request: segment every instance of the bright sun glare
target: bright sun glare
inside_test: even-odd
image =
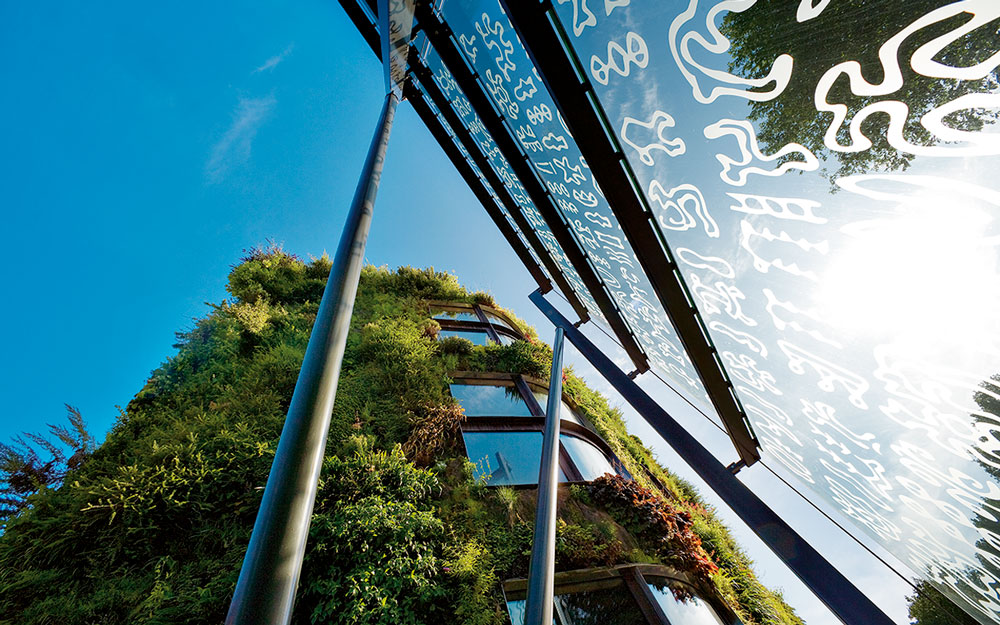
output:
[[[897,217],[860,222],[845,227],[849,242],[831,262],[823,279],[817,303],[831,324],[845,332],[844,340],[859,335],[911,346],[919,351],[934,353],[949,352],[993,336],[1000,313],[1000,277],[998,273],[996,239],[985,235],[993,218],[982,210],[956,206],[944,198],[925,198],[918,206],[901,206]]]

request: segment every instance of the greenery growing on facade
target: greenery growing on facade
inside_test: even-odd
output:
[[[0,543],[0,623],[218,623],[224,619],[330,265],[325,257],[306,263],[276,248],[255,250],[231,271],[228,289],[232,296],[178,338],[177,353],[158,368],[124,411],[105,441],[54,481],[33,483],[24,506],[12,511]],[[466,292],[451,275],[430,270],[366,268],[363,272],[337,396],[296,610],[296,623],[411,624],[450,621],[479,625],[506,623],[499,582],[527,574],[535,491],[487,487],[473,478],[473,466],[463,455],[460,429],[464,414],[448,391],[449,373],[460,370],[503,371],[546,378],[552,355],[531,330],[515,319],[531,340],[479,347],[461,339],[435,340],[439,327],[428,315],[426,300],[495,304],[487,294]],[[621,415],[568,371],[565,394],[593,424],[637,481],[603,478],[592,485],[561,486],[556,567],[564,570],[637,561],[672,565],[705,589],[712,589],[749,624],[801,624],[778,594],[760,585],[747,557],[690,486],[658,466],[643,443],[626,432]]]

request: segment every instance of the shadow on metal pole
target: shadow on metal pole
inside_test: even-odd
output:
[[[227,624],[256,624],[281,625],[290,622],[331,418],[335,395],[375,201],[398,96],[391,91],[386,98],[337,250],[312,331],[247,551],[226,620]]]
[[[557,327],[553,347],[553,354],[548,396],[538,487],[536,513],[525,610],[524,625],[550,625],[553,621],[554,576],[560,428],[560,413],[562,393],[562,373],[564,330]]]

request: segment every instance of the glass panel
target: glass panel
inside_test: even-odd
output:
[[[536,484],[539,476],[542,439],[542,432],[521,432],[492,431],[488,432],[463,432],[468,458],[476,464],[475,475],[476,480],[485,477],[487,485],[513,485]],[[559,473],[559,482],[567,481],[561,469]]]
[[[501,326],[510,330],[516,333],[520,334],[520,331],[518,330],[505,320],[497,315],[492,313],[488,311],[483,311],[491,323]]]
[[[432,318],[438,320],[443,320],[479,322],[481,321],[478,316],[474,311],[436,311]]]
[[[727,625],[717,614],[713,608],[696,597],[692,596],[680,601],[675,596],[671,588],[673,586],[681,588],[683,593],[691,594],[691,589],[666,578],[644,576],[655,599],[671,623],[677,625]]]
[[[442,10],[468,60],[481,77],[484,88],[553,198],[565,224],[574,234],[584,252],[589,255],[593,268],[651,362],[668,375],[685,391],[709,406],[702,384],[639,263],[629,242],[622,234],[618,221],[592,175],[586,161],[559,115],[552,100],[496,0],[476,2],[447,2]]]
[[[553,5],[675,258],[769,459],[778,462],[984,624],[1000,621],[1000,388],[994,380],[1000,369],[1000,148],[998,69],[1000,3],[872,0],[864,2],[737,2],[714,0],[675,0],[653,3],[605,2],[605,11],[572,1]]]
[[[539,238],[553,260],[560,268],[563,275],[577,296],[594,318],[604,319],[593,298],[584,286],[581,278],[563,252],[553,233],[533,204],[507,161],[501,153],[463,93],[432,47],[424,56],[425,63],[433,73],[435,83],[452,102],[455,110],[499,177],[505,184],[511,196],[521,209],[525,218],[535,230]]]
[[[615,587],[569,594],[560,594],[555,596],[557,614],[562,625],[647,625],[644,617],[630,592],[620,583]]]
[[[570,421],[586,427],[590,427],[588,423],[573,410],[565,401],[561,401],[560,415],[560,419]],[[532,389],[532,393],[543,411],[547,410],[548,398],[548,392]]]
[[[510,416],[525,417],[532,416],[526,403],[514,386],[469,385],[463,384],[451,384],[450,388],[452,396],[459,401],[464,410],[467,417],[490,416]]]
[[[491,343],[488,333],[484,331],[442,329],[438,335],[438,340],[448,337],[457,337],[466,339],[471,341],[476,345],[487,345]]]
[[[560,438],[562,444],[585,481],[591,481],[607,473],[613,475],[617,473],[608,459],[602,451],[590,443],[578,437],[561,433]]]
[[[504,334],[498,333],[498,336],[501,344],[505,345],[509,345],[514,343],[517,339]]]

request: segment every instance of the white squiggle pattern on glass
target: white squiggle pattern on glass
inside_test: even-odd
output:
[[[749,253],[753,260],[753,265],[756,270],[762,273],[768,273],[772,267],[794,276],[800,276],[818,283],[819,279],[815,271],[801,268],[797,262],[787,262],[783,258],[775,256],[769,259],[760,254],[756,246],[758,239],[766,243],[777,243],[784,244],[781,249],[785,250],[797,248],[804,252],[826,255],[829,250],[829,244],[827,240],[812,242],[804,238],[795,238],[783,229],[776,235],[766,225],[759,230],[754,224],[746,219],[740,221],[740,246]]]
[[[698,225],[695,214],[701,222],[706,234],[710,237],[716,238],[720,235],[718,225],[709,213],[705,199],[700,190],[693,185],[685,184],[665,190],[657,179],[650,182],[647,195],[652,202],[654,215],[661,227],[670,230],[682,231],[694,228]]]
[[[445,18],[455,31],[455,36],[474,35],[482,42],[475,58],[467,57],[483,81],[487,91],[540,181],[583,252],[589,257],[594,271],[652,365],[679,381],[680,387],[700,398],[705,394],[690,362],[619,225],[572,136],[499,5],[488,2],[475,6],[465,3],[447,3],[441,8]],[[612,76],[627,80],[648,63],[649,53],[644,38],[626,33],[618,42],[607,42],[606,53],[593,62],[596,70],[610,80]],[[563,8],[575,10],[577,31],[589,31],[594,0],[586,2],[564,3]],[[519,181],[511,180],[520,193],[525,192]]]
[[[672,157],[679,156],[685,152],[686,146],[682,138],[669,139],[666,135],[667,130],[675,126],[675,119],[667,113],[657,110],[649,121],[644,122],[631,117],[625,117],[620,132],[621,140],[637,152],[641,161],[648,166],[654,166],[653,151],[661,151]],[[629,138],[641,131],[633,130],[637,127],[646,130],[647,139],[643,144]]]
[[[790,170],[813,171],[819,168],[819,161],[813,153],[803,146],[796,143],[789,143],[772,155],[764,155],[759,147],[755,131],[751,123],[745,120],[723,119],[704,128],[705,137],[712,140],[730,136],[736,139],[739,156],[734,158],[722,153],[716,154],[716,158],[722,165],[720,176],[725,183],[736,186],[745,186],[750,175],[758,175],[772,177],[780,176]],[[751,166],[753,162],[772,163],[796,152],[802,156],[800,160],[786,161],[773,168],[766,169],[759,166]],[[735,166],[739,167],[735,178],[730,174]]]
[[[626,34],[624,47],[615,41],[608,42],[605,58],[593,55],[590,62],[591,74],[596,81],[604,85],[609,83],[611,71],[622,77],[627,77],[631,74],[633,65],[640,68],[646,68],[649,58],[647,45],[644,39],[633,31]]]
[[[841,386],[847,393],[849,401],[858,409],[867,409],[867,404],[862,397],[869,387],[868,382],[861,376],[811,353],[800,347],[787,341],[778,339],[777,343],[788,359],[788,369],[797,374],[806,375],[806,365],[818,375],[817,387],[829,393],[836,391],[836,386]]]
[[[866,81],[858,61],[846,61],[831,68],[820,78],[815,91],[815,105],[818,111],[832,113],[833,117],[823,140],[830,149],[842,152],[861,152],[872,147],[872,142],[862,131],[862,124],[872,115],[882,113],[890,118],[886,137],[889,143],[898,150],[916,155],[961,157],[1000,154],[1000,133],[963,131],[948,127],[944,118],[957,112],[1000,107],[1000,93],[979,93],[965,94],[925,114],[919,122],[933,135],[944,142],[957,142],[963,145],[923,145],[910,142],[904,136],[904,128],[909,116],[909,106],[900,100],[886,100],[866,105],[854,115],[849,126],[851,143],[844,145],[838,141],[837,136],[848,115],[848,105],[829,102],[830,91],[841,77],[846,77],[853,95],[869,97],[888,96],[900,90],[904,83],[899,61],[899,49],[905,40],[921,30],[963,13],[973,14],[972,18],[945,35],[936,38],[920,47],[910,58],[910,66],[920,75],[945,80],[980,80],[988,76],[1000,63],[1000,51],[974,66],[957,68],[935,61],[934,57],[966,35],[1000,17],[1000,4],[992,0],[963,0],[938,9],[922,16],[884,43],[878,51],[883,81],[876,84]]]
[[[820,313],[814,309],[804,309],[791,302],[779,300],[772,290],[765,287],[762,292],[766,299],[765,309],[768,313],[777,330],[783,331],[787,328],[794,331],[804,333],[816,340],[838,349],[843,347],[842,343],[827,337],[822,331],[815,329],[810,329],[795,319],[784,318],[777,313],[777,309],[782,309],[791,316],[796,316],[807,319],[810,326],[814,328],[818,324],[823,323]]]
[[[693,0],[635,5],[601,15],[594,0],[595,22],[570,41],[580,59],[609,59],[608,45],[635,33],[648,43],[647,66],[624,77],[608,68],[606,83],[590,81],[642,190],[719,352],[733,355],[726,364],[765,454],[811,485],[811,490],[854,520],[859,531],[886,547],[985,624],[1000,623],[1000,414],[1000,382],[991,387],[984,382],[1000,372],[1000,137],[1000,43],[993,37],[1000,6],[995,0],[967,0],[918,3],[866,0],[864,7],[842,0],[751,1]],[[625,120],[652,123],[657,112],[669,112],[674,124],[661,138],[684,137],[685,152],[673,156],[655,148],[654,131]],[[718,235],[710,237],[699,221],[696,206],[711,207]],[[750,362],[774,376],[775,396],[754,376]],[[734,301],[755,326],[747,326],[726,314],[725,303]],[[570,4],[557,7],[558,18],[570,33]],[[697,130],[714,126],[715,139],[697,140]],[[673,189],[699,190],[683,203]],[[746,297],[733,299],[730,285]],[[855,27],[862,12],[866,28]]]
[[[755,353],[760,354],[761,357],[766,358],[768,354],[768,350],[766,344],[749,333],[735,329],[718,320],[713,320],[708,323],[710,329],[715,331],[731,339],[736,343],[747,347]]]
[[[745,295],[737,286],[721,281],[717,281],[711,286],[703,284],[698,274],[691,273],[689,277],[691,292],[701,304],[701,308],[709,315],[724,313],[734,320],[738,321],[748,326],[756,326],[757,322],[744,313],[741,302],[746,299]]]
[[[721,354],[727,370],[732,376],[759,391],[767,391],[775,395],[783,395],[782,391],[776,386],[776,379],[770,372],[759,369],[755,359],[746,354],[736,354],[724,350]]]
[[[827,6],[831,0],[801,0],[796,12],[796,20],[800,23],[818,17]]]
[[[802,198],[784,198],[734,193],[726,193],[740,204],[729,206],[732,211],[755,215],[762,215],[787,220],[800,221],[817,224],[827,223],[828,219],[814,215],[814,209],[821,207],[820,202]]]
[[[716,24],[717,16],[724,11],[742,12],[755,4],[757,0],[724,0],[715,5],[707,14],[704,26],[709,38],[694,29],[684,30],[697,12],[699,0],[691,0],[688,8],[671,23],[668,36],[671,53],[678,68],[691,86],[694,97],[698,102],[708,104],[725,95],[740,97],[755,101],[766,101],[777,97],[787,86],[792,74],[793,60],[790,55],[784,54],[775,59],[769,73],[763,78],[749,79],[734,75],[728,72],[703,66],[695,60],[690,48],[692,43],[713,54],[722,55],[729,49],[730,43],[720,32]],[[706,95],[695,71],[708,80],[729,85],[738,85],[743,88],[716,86]],[[749,91],[762,88],[773,83],[774,87],[767,91]]]
[[[564,4],[571,3],[573,8],[573,24],[572,28],[575,36],[579,37],[586,28],[597,24],[596,16],[587,6],[588,0],[558,0],[558,4]]]
[[[714,256],[704,256],[688,248],[680,247],[675,252],[677,258],[686,264],[694,268],[701,269],[705,269],[721,277],[730,279],[735,277],[735,271],[731,264],[726,260],[720,257]]]

